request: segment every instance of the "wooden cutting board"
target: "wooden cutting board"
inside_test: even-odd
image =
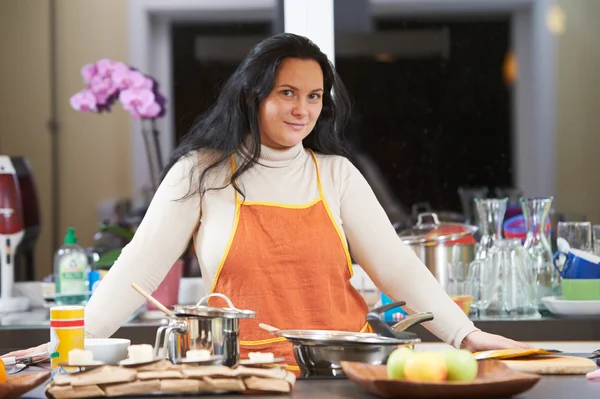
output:
[[[566,356],[541,355],[526,358],[503,360],[501,361],[514,370],[531,373],[544,375],[569,374],[574,375],[585,374],[591,371],[596,370],[597,366],[593,360],[584,357]]]

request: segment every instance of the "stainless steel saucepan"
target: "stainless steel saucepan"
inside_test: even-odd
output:
[[[213,355],[221,356],[215,363],[231,366],[237,365],[240,359],[239,328],[239,318],[255,318],[255,311],[235,309],[229,298],[221,294],[213,293],[203,298],[195,305],[174,305],[174,317],[170,317],[168,325],[159,328],[156,335],[155,350],[155,356],[159,356],[162,348],[166,351],[165,356],[174,363],[179,363],[186,355],[187,351],[203,349],[209,350]],[[227,308],[219,308],[208,306],[209,297],[219,297],[225,299],[230,307]]]
[[[412,347],[421,340],[416,334],[404,331],[409,327],[424,322],[433,320],[433,313],[420,313],[408,316],[403,320],[391,327],[382,320],[382,313],[388,310],[405,305],[405,302],[397,302],[373,309],[367,316],[367,321],[375,333],[367,333],[324,330],[280,330],[275,327],[262,324],[260,326],[274,335],[286,338],[293,346],[295,358],[301,370],[301,377],[332,377],[344,375],[340,364],[341,361],[351,361],[364,362],[376,365],[385,364],[390,354],[399,347]]]

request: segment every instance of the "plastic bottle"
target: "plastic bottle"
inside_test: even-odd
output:
[[[71,305],[84,304],[89,297],[88,291],[87,274],[87,267],[88,265],[86,252],[81,246],[77,245],[77,239],[74,228],[70,227],[67,231],[64,241],[64,245],[59,248],[55,255],[54,262],[54,268],[56,288],[56,297],[55,302],[59,305]]]

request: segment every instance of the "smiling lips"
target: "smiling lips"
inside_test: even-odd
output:
[[[299,131],[303,129],[306,125],[307,124],[300,123],[296,123],[284,122],[288,125],[293,129],[297,131]]]

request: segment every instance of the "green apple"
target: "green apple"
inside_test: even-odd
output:
[[[412,349],[405,347],[402,348],[399,348],[393,351],[388,358],[387,363],[387,374],[389,379],[404,379],[404,365],[407,359],[415,353]]]
[[[447,371],[448,372],[447,379],[449,381],[460,381],[467,382],[472,381],[477,377],[478,367],[477,361],[471,352],[464,350],[457,350],[453,349],[444,351],[442,353],[446,361]]]

